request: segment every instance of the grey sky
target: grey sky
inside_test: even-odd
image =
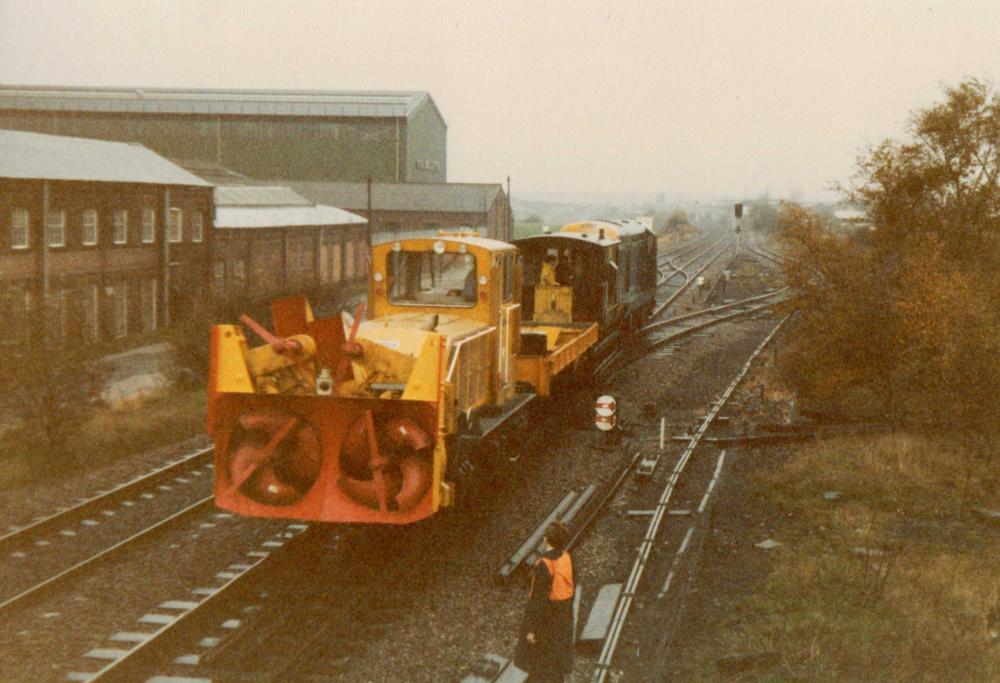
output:
[[[940,98],[942,86],[972,76],[995,80],[1000,73],[1000,2],[629,2],[363,1],[262,2],[250,0],[90,1],[0,0],[0,83],[33,85],[430,90],[449,126],[449,181],[498,181],[510,174],[516,192],[663,192],[670,196],[726,196],[756,194],[820,196],[833,180],[847,180],[860,147],[900,133],[910,111]]]

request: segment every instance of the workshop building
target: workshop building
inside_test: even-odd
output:
[[[154,332],[167,324],[188,300],[204,296],[210,285],[213,194],[211,185],[140,145],[4,130],[0,130],[0,321],[0,342],[20,342],[30,338],[89,343]]]
[[[373,242],[377,243],[400,237],[431,233],[448,228],[467,228],[478,230],[481,236],[506,241],[512,241],[513,220],[507,195],[500,184],[472,183],[384,183],[374,182],[371,187],[371,217]],[[290,182],[288,186],[313,201],[333,205],[364,216],[368,215],[369,200],[367,183],[333,182]]]
[[[292,91],[0,86],[0,128],[128,142],[138,142],[166,157],[218,163],[246,176],[282,180],[363,181],[369,176],[381,182],[444,182],[447,178],[447,125],[428,92]]]
[[[367,223],[364,218],[332,206],[318,205],[285,187],[249,186],[220,186],[215,189],[215,234],[216,256],[213,267],[213,293],[217,299],[245,302],[252,306],[283,296],[306,295],[314,305],[337,301],[345,286],[363,281],[367,273]]]

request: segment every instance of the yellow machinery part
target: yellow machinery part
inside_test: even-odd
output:
[[[211,351],[215,359],[216,374],[214,380],[214,391],[222,393],[254,393],[255,387],[249,371],[247,358],[248,354],[247,343],[242,331],[237,325],[216,325],[214,337],[216,345]]]
[[[315,393],[315,365],[316,343],[309,335],[294,335],[288,339],[298,342],[301,350],[293,353],[278,353],[268,345],[259,346],[250,350],[247,356],[247,363],[258,393],[280,394],[295,393]]]
[[[403,400],[437,401],[440,394],[439,383],[444,382],[444,373],[443,344],[444,338],[438,334],[428,334],[418,355],[402,396]]]
[[[572,287],[538,285],[535,288],[534,317],[535,321],[552,323],[561,322],[572,322]]]

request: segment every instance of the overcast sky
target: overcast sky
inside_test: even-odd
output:
[[[1000,1],[964,2],[793,1],[659,2],[468,0],[461,2],[350,1],[264,2],[250,0],[0,0],[0,83],[22,85],[428,90],[448,123],[448,180],[496,183],[511,175],[514,193],[663,192],[669,197],[724,197],[756,195],[819,197],[833,181],[849,179],[857,151],[888,136],[901,136],[910,111],[941,98],[941,87],[972,76],[995,81],[1000,75]]]

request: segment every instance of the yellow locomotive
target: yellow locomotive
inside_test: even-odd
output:
[[[339,316],[316,320],[305,298],[273,301],[273,334],[246,320],[268,343],[251,349],[239,325],[217,325],[212,328],[208,428],[215,443],[215,495],[218,506],[249,516],[405,525],[423,519],[454,503],[480,471],[490,467],[501,452],[497,445],[523,425],[526,407],[538,396],[548,395],[553,377],[581,359],[598,338],[597,322],[577,322],[551,315],[538,321],[521,321],[522,265],[519,250],[513,245],[460,232],[380,244],[372,248],[366,321],[359,312],[347,323]]]

